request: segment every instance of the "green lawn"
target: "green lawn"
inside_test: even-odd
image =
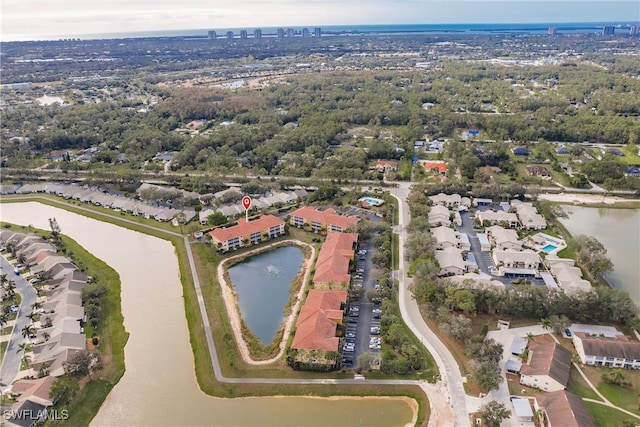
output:
[[[629,369],[623,369],[624,377],[624,381],[631,383],[631,386],[625,387],[605,383],[602,379],[603,374],[608,375],[613,369],[602,367],[585,366],[583,370],[590,380],[605,397],[615,405],[640,415],[640,371]]]
[[[592,402],[584,402],[586,405],[593,419],[595,425],[599,427],[619,426],[623,426],[624,421],[629,420],[639,424],[639,419],[630,416],[613,408]]]
[[[567,386],[567,390],[584,398],[588,398],[596,400],[601,400],[598,396],[589,386],[576,369],[572,367],[570,373],[569,382]]]

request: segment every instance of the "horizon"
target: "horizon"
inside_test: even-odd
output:
[[[640,22],[640,2],[633,0],[604,1],[600,0],[453,0],[403,0],[399,1],[375,0],[367,2],[363,0],[307,0],[301,4],[292,0],[275,0],[234,2],[230,0],[187,0],[180,2],[169,0],[108,0],[88,4],[79,0],[61,0],[57,2],[46,0],[3,0],[0,33],[0,41],[57,40],[71,38],[87,39],[99,35],[114,35],[140,33],[190,32],[217,29],[345,27],[384,25],[468,25],[487,24],[492,25],[558,23],[566,24]]]

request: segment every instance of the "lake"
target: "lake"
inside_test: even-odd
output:
[[[564,210],[569,213],[569,218],[559,220],[573,236],[583,234],[592,236],[599,240],[607,249],[607,253],[614,265],[614,271],[605,274],[605,278],[613,287],[627,291],[633,300],[640,305],[640,209],[593,208],[574,206],[564,206]]]
[[[254,426],[367,425],[390,426],[405,425],[411,421],[414,412],[409,401],[398,398],[360,398],[342,397],[334,399],[299,397],[270,397],[235,399],[222,399],[205,395],[198,387],[186,320],[177,260],[173,246],[167,241],[38,203],[22,203],[0,204],[0,219],[20,225],[30,225],[49,230],[48,218],[56,218],[62,233],[71,237],[90,252],[108,264],[119,273],[122,284],[122,309],[125,327],[130,336],[125,347],[126,372],[107,398],[91,425],[96,426]]]
[[[284,316],[283,310],[285,305],[290,298],[290,288],[293,280],[301,270],[304,259],[304,254],[300,248],[293,246],[283,246],[250,257],[228,268],[228,273],[238,298],[238,306],[245,322],[249,328],[260,340],[263,344],[268,345],[272,342],[281,326]]]

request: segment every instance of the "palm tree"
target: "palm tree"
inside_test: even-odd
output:
[[[33,303],[31,307],[34,311],[42,308],[42,303],[38,301],[37,301]]]
[[[527,341],[527,343],[530,343],[534,341],[535,340],[535,336],[530,332],[529,332],[526,337]]]
[[[47,342],[50,338],[50,334],[48,332],[44,332],[43,335],[44,341]]]
[[[35,334],[36,333],[36,329],[31,324],[26,326],[21,330],[21,331],[23,338],[29,338],[30,341],[31,336]]]
[[[543,329],[548,332],[551,328],[551,322],[549,318],[542,318],[541,320],[541,324]]]
[[[625,378],[625,376],[622,370],[623,369],[618,368],[611,371],[608,376],[609,376],[611,383],[618,385],[622,384]]]
[[[26,256],[22,253],[18,255],[17,260],[18,264],[24,264],[26,261]]]

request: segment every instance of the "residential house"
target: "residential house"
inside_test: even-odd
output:
[[[535,395],[535,409],[544,411],[543,412],[546,423],[543,424],[549,427],[595,427],[589,411],[581,397],[564,390]]]
[[[436,173],[443,176],[447,174],[447,166],[445,162],[443,161],[428,161],[430,162],[425,162],[424,161],[423,166],[427,172]]]
[[[235,250],[241,247],[254,245],[266,240],[279,236],[285,233],[285,224],[283,220],[271,215],[264,215],[258,219],[249,221],[242,218],[238,220],[237,225],[226,228],[218,228],[213,230],[209,233],[212,239],[212,244],[219,250],[224,251]]]
[[[428,215],[428,221],[430,225],[435,226],[441,226],[439,225],[447,226],[451,226],[451,214],[448,208],[441,205],[437,205],[430,208]]]
[[[398,162],[396,161],[384,160],[378,160],[374,166],[372,167],[377,171],[383,173],[389,172],[390,171],[394,171],[398,170]]]
[[[517,214],[501,211],[486,210],[488,211],[478,211],[476,214],[476,218],[484,225],[490,225],[497,224],[506,226],[510,228],[515,228],[518,224],[518,219],[516,215]]]
[[[541,260],[538,254],[530,249],[520,251],[505,249],[507,250],[494,250],[492,255],[495,265],[504,269],[520,269],[537,270],[540,268]]]
[[[573,294],[592,291],[592,287],[590,282],[583,279],[581,269],[575,266],[575,261],[572,259],[559,258],[556,254],[550,254],[545,257],[545,264],[553,276],[555,277],[557,285],[561,287],[566,294]]]
[[[487,237],[490,242],[492,247],[499,250],[504,250],[508,249],[515,250],[522,250],[522,244],[518,238],[518,235],[516,231],[511,229],[506,229],[500,226],[496,225],[495,226],[487,227],[485,230]]]
[[[463,274],[468,270],[465,261],[463,260],[462,253],[458,248],[448,248],[445,250],[438,250],[434,251],[434,255],[439,264],[440,268],[438,276],[457,275]]]
[[[519,146],[512,148],[513,155],[520,156],[528,156],[530,155],[530,151],[528,147],[524,146]]]
[[[625,176],[638,177],[640,177],[640,167],[634,166],[630,166],[632,167],[627,168],[625,172]]]
[[[525,202],[515,199],[510,202],[511,208],[515,208],[520,221],[521,226],[526,229],[533,229],[538,230],[546,228],[547,224],[545,218],[537,212],[537,208],[533,206],[533,204],[529,202]]]
[[[457,232],[450,228],[445,226],[441,226],[431,229],[431,233],[436,241],[435,248],[437,250],[444,250],[448,248],[457,248],[466,251],[470,251],[470,243],[467,234]]]
[[[27,399],[44,406],[50,406],[53,404],[53,400],[49,395],[52,385],[56,377],[48,376],[36,379],[21,379],[12,384],[10,393],[16,397],[16,401],[21,402],[27,400]]]
[[[357,244],[358,234],[354,233],[329,233],[320,250],[317,258],[313,280],[315,285],[332,283],[336,284],[349,283],[351,278],[349,272]]]
[[[325,232],[343,232],[352,227],[360,220],[355,216],[345,216],[337,214],[335,210],[331,208],[324,210],[318,210],[311,206],[305,206],[293,211],[290,215],[290,224],[298,228],[305,227],[316,233]]]
[[[550,392],[564,390],[568,383],[572,359],[572,353],[558,343],[538,342],[533,341],[529,344],[528,351],[528,359],[522,366],[520,372],[520,383],[527,386]]]
[[[342,323],[347,296],[347,291],[336,291],[312,289],[309,292],[306,300],[300,311],[296,325],[296,331],[290,348],[298,349],[311,350],[338,351],[339,343],[339,339],[336,335],[338,325]]]
[[[640,369],[640,342],[631,339],[621,333],[613,336],[606,336],[594,335],[583,332],[574,332],[573,337],[573,342],[582,363],[590,365],[611,367],[615,368]]]
[[[453,194],[449,195],[442,193],[438,193],[440,194],[434,195],[429,197],[430,202],[434,205],[442,205],[448,208],[457,208],[461,203],[461,196],[458,194]]]
[[[538,165],[528,165],[525,169],[527,175],[537,177],[544,179],[551,179],[551,174],[548,169],[544,166]]]

